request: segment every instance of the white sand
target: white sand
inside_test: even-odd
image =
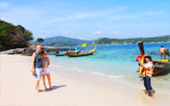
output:
[[[52,84],[54,89],[51,91],[42,92],[38,93],[35,92],[35,85],[36,79],[32,76],[31,69],[31,57],[29,57],[18,55],[6,55],[0,54],[0,105],[3,106],[19,106],[17,105],[24,106],[169,106],[170,102],[170,91],[164,91],[158,88],[157,87],[154,101],[152,98],[146,96],[142,90],[143,88],[141,81],[138,86],[132,85],[125,81],[113,80],[99,76],[86,73],[71,72],[61,67],[56,67],[55,65],[51,65],[50,67]],[[40,89],[44,89],[43,85],[41,80]]]

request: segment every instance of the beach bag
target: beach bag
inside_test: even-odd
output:
[[[33,74],[32,75],[35,77],[37,77],[37,75],[35,71],[31,73]],[[32,71],[32,70],[31,69],[31,71]]]

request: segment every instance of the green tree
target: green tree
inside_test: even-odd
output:
[[[34,39],[32,35],[32,32],[31,32],[27,30],[25,30],[23,36],[24,34],[24,39],[25,41],[29,41]]]
[[[10,23],[6,22],[2,20],[0,20],[0,47],[3,48],[3,47],[7,48],[12,46],[15,47],[20,46],[24,46],[27,42],[28,41],[33,40],[33,38],[32,33],[24,28],[23,26],[19,25],[16,26]]]
[[[40,43],[44,42],[44,39],[42,38],[37,38],[37,40],[36,41]]]

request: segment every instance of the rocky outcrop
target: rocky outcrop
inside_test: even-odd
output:
[[[2,54],[20,54],[25,53],[26,50],[27,52],[27,48],[15,48],[17,49],[12,49],[0,52]]]
[[[4,51],[1,51],[0,54],[11,54],[9,55],[16,54],[20,54],[30,56],[33,54],[34,51],[35,53],[36,49],[35,47],[29,47],[27,48],[20,48],[12,49]],[[42,51],[52,52],[54,53],[50,53],[48,54],[53,54],[57,51],[68,51],[69,49],[68,48],[64,48],[60,49],[62,48],[58,48],[47,46],[43,46],[42,49]],[[72,50],[73,50],[75,49],[70,49]]]

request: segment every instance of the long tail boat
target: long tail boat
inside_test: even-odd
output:
[[[71,52],[66,51],[62,53],[56,53],[56,56],[64,56],[69,54],[73,54],[81,52],[80,51],[80,49],[76,49],[78,50],[70,51]]]
[[[166,58],[167,59],[152,60],[152,61],[154,65],[154,69],[152,77],[153,76],[158,76],[163,75],[169,73],[170,73],[170,59]],[[139,41],[141,42],[138,42],[138,45],[140,49],[141,55],[145,54],[144,53],[144,51],[143,42]],[[142,70],[143,72],[143,69]]]
[[[96,45],[95,48],[86,52],[78,53],[72,54],[68,54],[69,57],[77,57],[84,56],[93,55],[93,54],[96,50]]]
[[[64,56],[68,54],[66,50],[65,52],[61,53],[57,53],[54,55],[59,56]]]

